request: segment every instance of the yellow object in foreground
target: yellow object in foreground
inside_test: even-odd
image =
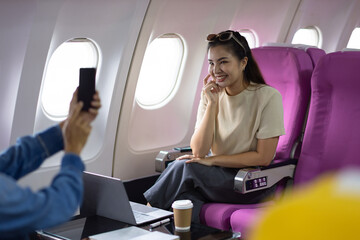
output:
[[[280,202],[267,210],[264,214],[258,225],[254,227],[249,239],[254,240],[285,240],[324,239],[328,240],[353,239],[360,239],[360,170],[353,169],[339,172],[338,174],[328,174],[320,178],[311,184],[298,189],[286,197]]]

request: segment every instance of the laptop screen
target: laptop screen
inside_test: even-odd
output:
[[[84,172],[83,176],[84,186],[84,196],[83,203],[80,209],[80,216],[91,216],[96,215],[120,221],[128,223],[134,225],[136,224],[125,188],[121,180],[119,179],[106,176],[98,174],[88,172]]]
[[[83,203],[80,209],[80,214],[83,216],[90,216],[97,215],[127,223],[133,225],[138,225],[159,220],[163,218],[173,216],[172,212],[156,208],[151,208],[142,204],[134,203],[130,204],[123,182],[119,179],[102,175],[92,173],[88,172],[84,172],[83,178],[84,182],[84,198]],[[142,221],[136,221],[133,210],[136,204],[137,216],[138,217],[142,217]],[[143,211],[145,207],[147,211]]]

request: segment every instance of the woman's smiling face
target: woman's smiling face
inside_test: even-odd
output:
[[[209,73],[216,82],[217,85],[222,88],[226,88],[228,93],[233,92],[237,90],[243,89],[243,79],[244,77],[243,70],[245,67],[247,62],[245,58],[240,60],[230,51],[226,47],[219,45],[220,46],[211,47],[208,52],[208,57],[209,67],[208,69]]]

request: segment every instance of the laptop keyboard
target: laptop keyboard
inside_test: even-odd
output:
[[[133,214],[135,218],[137,223],[144,222],[146,222],[154,220],[161,218],[163,218],[167,216],[171,216],[172,214],[171,212],[165,211],[160,209],[147,206],[146,205],[133,202],[130,201],[131,209],[132,207]]]
[[[152,212],[156,210],[158,210],[153,208],[152,208],[145,205],[136,203],[130,202],[132,208],[134,212],[136,211],[140,213],[147,213]]]
[[[141,222],[146,221],[150,218],[151,218],[150,216],[145,214],[146,213],[143,213],[133,210],[134,216],[136,220],[136,222]]]

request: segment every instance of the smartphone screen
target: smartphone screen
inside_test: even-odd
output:
[[[78,97],[78,101],[82,101],[84,104],[82,110],[83,111],[88,111],[91,106],[91,102],[95,93],[95,86],[96,68],[80,68],[79,79]]]

